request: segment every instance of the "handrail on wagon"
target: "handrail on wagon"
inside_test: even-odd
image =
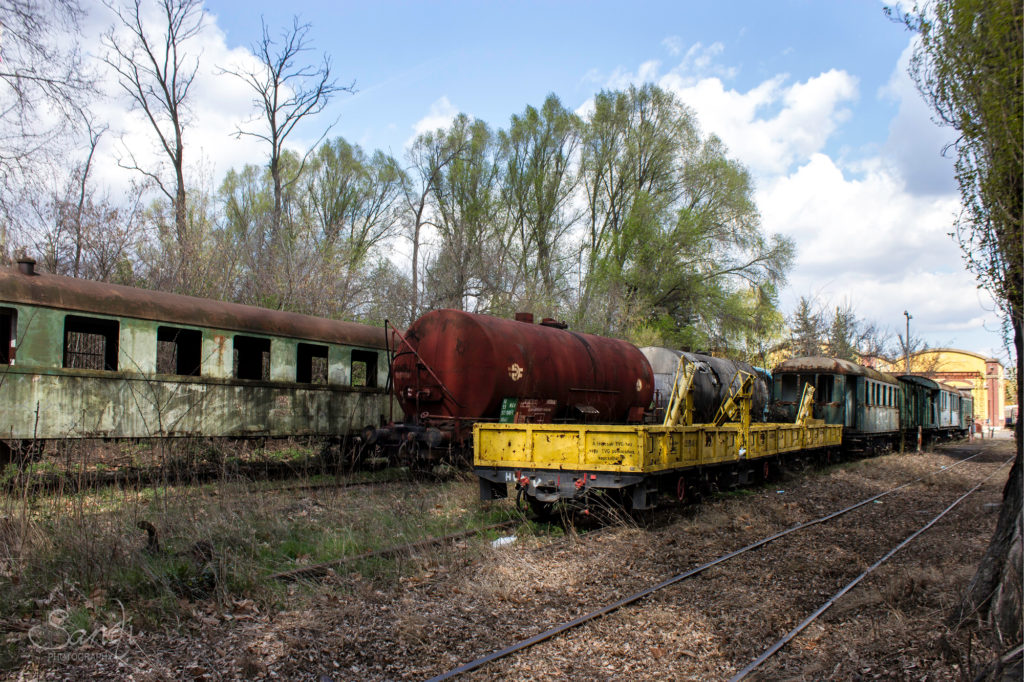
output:
[[[664,426],[673,427],[678,425],[682,417],[686,425],[692,424],[692,397],[690,393],[696,370],[694,365],[686,362],[684,357],[680,356],[675,375],[669,402],[665,411]]]
[[[813,414],[813,398],[815,391],[815,387],[806,381],[803,391],[796,417],[795,423],[799,425],[807,425]]]

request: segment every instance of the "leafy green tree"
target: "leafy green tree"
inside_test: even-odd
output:
[[[305,174],[304,196],[305,212],[304,218],[312,232],[309,236],[310,246],[318,256],[337,302],[330,307],[335,316],[348,316],[356,312],[345,303],[355,299],[353,286],[364,280],[375,250],[396,234],[399,223],[400,199],[405,178],[402,170],[395,159],[379,151],[369,157],[357,146],[338,138],[321,145]]]
[[[920,36],[920,42],[911,61],[910,74],[940,123],[956,129],[960,135],[952,146],[956,153],[956,174],[964,207],[954,230],[968,266],[983,287],[990,291],[1006,316],[1016,355],[1018,394],[1024,372],[1024,205],[1024,6],[1017,0],[935,0],[899,17]],[[992,624],[1002,644],[1022,642],[1022,528],[1024,521],[1022,512],[1021,423],[1016,426],[1017,452],[1010,474],[995,534],[961,606],[960,615],[963,619],[979,617]]]
[[[502,170],[499,181],[500,202],[505,216],[503,223],[504,247],[510,260],[503,292],[516,307],[542,307],[553,312],[568,292],[566,236],[575,222],[576,212],[570,204],[579,179],[573,160],[579,144],[581,123],[578,117],[564,107],[555,95],[549,95],[540,110],[529,105],[523,113],[512,117],[508,130],[498,132]]]
[[[585,124],[581,154],[582,187],[586,198],[585,237],[581,257],[582,267],[577,317],[581,326],[607,333],[621,333],[635,310],[644,308],[636,295],[619,277],[634,253],[660,231],[660,227],[671,223],[671,208],[681,191],[680,154],[693,148],[697,140],[693,115],[670,94],[651,84],[640,87],[632,86],[625,91],[601,92],[595,98],[594,109]],[[601,298],[604,305],[595,305],[595,298]]]
[[[434,214],[434,190],[444,169],[463,151],[459,146],[450,146],[448,137],[443,130],[420,134],[406,152],[407,167],[404,172],[402,190],[402,228],[412,247],[411,258],[409,319],[414,320],[419,316],[421,297],[421,256],[425,230],[437,227],[432,219]]]
[[[494,135],[485,123],[460,114],[444,134],[444,147],[459,150],[437,175],[433,188],[434,220],[439,242],[433,261],[428,269],[428,281],[435,306],[486,311],[493,290],[494,270],[500,253],[496,231],[498,204],[496,198],[496,181],[499,169],[495,159]]]
[[[786,238],[763,235],[753,196],[753,187],[747,170],[729,157],[719,138],[700,136],[692,113],[670,94],[652,85],[598,94],[592,115],[586,120],[581,157],[582,186],[586,197],[585,242],[582,246],[578,321],[584,328],[603,333],[628,335],[634,327],[657,330],[666,344],[739,353],[750,322],[750,288],[768,291],[782,282],[793,257],[793,246]]]

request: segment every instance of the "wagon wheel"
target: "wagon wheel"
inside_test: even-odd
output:
[[[420,450],[418,442],[414,441],[403,441],[398,448],[398,460],[400,464],[408,466],[412,469],[417,470],[423,469],[423,461],[420,455]]]
[[[526,498],[529,504],[531,510],[538,520],[545,521],[550,520],[554,515],[555,503],[547,502],[543,502],[532,496],[527,496]]]
[[[770,468],[770,464],[768,460],[765,460],[763,463],[762,476],[763,474],[763,480],[767,481],[769,479],[771,471]]]
[[[684,476],[680,476],[677,481],[676,488],[676,495],[678,500],[682,501],[686,498],[687,494],[687,490],[686,481]]]

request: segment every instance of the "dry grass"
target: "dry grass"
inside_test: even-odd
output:
[[[783,528],[827,513],[954,461],[941,453],[916,456],[892,456],[815,471],[746,493],[721,496],[695,507],[672,507],[643,522],[622,522],[598,533],[573,532],[551,539],[540,526],[519,531],[517,544],[493,549],[485,542],[406,555],[380,564],[345,567],[318,584],[275,587],[259,584],[167,606],[178,620],[142,627],[118,669],[101,660],[82,660],[66,668],[17,652],[12,675],[118,679],[241,678],[422,679],[563,622]],[[728,677],[899,540],[994,468],[1003,455],[995,453],[943,475],[944,482],[916,485],[831,523],[796,533],[557,638],[469,675],[469,679],[715,679]],[[981,493],[850,593],[768,664],[759,679],[960,679],[991,651],[944,625],[945,614],[972,574],[996,520],[983,504],[998,498],[1002,481],[992,480]],[[323,495],[195,489],[185,499],[168,494],[137,505],[138,517],[119,517],[136,553],[144,535],[130,521],[161,510],[180,515],[160,533],[174,552],[198,537],[232,548],[224,580],[241,580],[250,566],[279,567],[313,560],[317,528],[348,547],[377,537],[381,544],[394,544],[395,536],[489,519],[508,506],[480,507],[472,479],[446,483]],[[73,592],[53,595],[89,612],[89,585],[78,584]],[[239,530],[266,529],[262,539],[241,537]],[[285,539],[296,541],[287,553],[282,548]]]

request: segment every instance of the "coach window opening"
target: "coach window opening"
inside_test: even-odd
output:
[[[233,342],[233,373],[236,378],[240,379],[270,381],[270,339],[255,337],[235,336]]]
[[[299,342],[297,347],[296,382],[319,385],[327,385],[328,375],[328,346]]]
[[[351,385],[355,387],[366,387],[371,388],[377,386],[377,353],[370,351],[352,350],[351,355],[351,372],[350,377]]]
[[[117,371],[119,322],[114,320],[67,315],[65,319],[64,338],[64,350],[63,367],[68,368]]]
[[[202,332],[194,330],[164,326],[159,326],[157,330],[157,373],[187,376],[199,376],[201,372]]]
[[[799,383],[797,375],[791,374],[782,374],[780,384],[780,392],[779,399],[784,402],[796,402],[799,398]]]
[[[832,401],[834,380],[833,375],[817,375],[816,395],[817,399],[816,402],[821,403],[827,403]]]
[[[8,308],[0,308],[0,364],[4,364],[8,365],[13,364],[15,355],[17,310]]]

